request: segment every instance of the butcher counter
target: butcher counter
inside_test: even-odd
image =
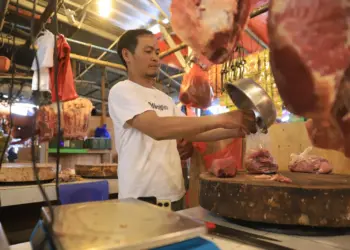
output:
[[[233,229],[242,236],[235,235],[220,237],[209,234],[202,235],[203,238],[213,242],[221,249],[237,249],[242,250],[265,249],[303,249],[307,250],[310,249],[325,250],[344,249],[342,250],[350,249],[350,235],[332,236],[324,236],[320,237],[310,236],[293,236],[281,233],[275,233],[258,230],[236,224],[225,219],[217,216],[200,207],[192,208],[180,211],[178,213],[196,220],[211,222],[215,224]],[[29,242],[20,244],[12,245],[10,249],[13,250],[30,250],[32,249]],[[253,237],[253,241],[249,242],[248,238],[244,244],[245,237]],[[266,243],[273,244],[268,248],[266,247]]]
[[[8,238],[11,244],[14,244],[27,241],[40,215],[40,208],[46,205],[37,185],[10,185],[4,186],[0,186],[0,220],[6,232]],[[118,179],[84,179],[80,181],[64,183],[60,183],[61,186],[69,184],[91,183],[102,180],[108,181],[110,199],[117,198],[118,192]],[[56,197],[55,183],[53,182],[42,185],[46,192],[48,197],[53,204],[57,204]]]
[[[0,207],[27,204],[35,203],[44,201],[39,189],[37,185],[13,186],[0,186]],[[60,185],[79,183],[96,182],[96,181],[107,180],[109,185],[109,194],[118,194],[118,179],[85,179],[82,181],[73,182],[65,183],[60,183]],[[55,187],[55,183],[42,184],[48,196],[51,201],[57,200],[56,195]]]

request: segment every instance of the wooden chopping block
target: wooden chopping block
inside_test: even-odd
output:
[[[8,183],[15,182],[31,182],[36,181],[32,167],[32,163],[3,163],[0,172],[0,182]],[[55,179],[56,169],[56,163],[46,163],[42,164],[38,163],[35,165],[37,166],[39,179],[42,181],[47,181]]]
[[[242,220],[277,224],[294,225],[302,225],[322,227],[350,227],[350,175],[345,175],[329,174],[329,175],[286,172],[280,172],[294,182],[290,184],[268,180],[258,179],[244,172],[238,172],[237,176],[233,178],[218,178],[209,173],[202,173],[200,176],[200,205],[204,208],[221,216]]]
[[[99,164],[76,164],[75,167],[75,172],[76,174],[86,178],[117,178],[117,168],[118,164],[110,163],[103,163]]]

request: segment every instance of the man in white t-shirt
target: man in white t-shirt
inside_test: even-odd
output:
[[[171,201],[173,210],[179,210],[178,205],[185,193],[180,157],[177,148],[177,139],[185,139],[189,141],[212,141],[236,137],[241,137],[247,134],[256,132],[255,116],[253,112],[236,111],[214,116],[196,117],[186,117],[169,96],[154,87],[155,79],[158,73],[160,63],[158,42],[155,36],[148,30],[140,29],[126,31],[119,39],[117,51],[128,71],[128,80],[122,81],[113,86],[109,93],[108,101],[109,113],[114,125],[116,147],[118,154],[118,171],[119,199],[127,198],[154,197],[158,199]]]

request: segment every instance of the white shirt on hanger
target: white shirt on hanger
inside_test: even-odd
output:
[[[50,75],[49,68],[53,67],[54,63],[53,57],[54,55],[54,42],[55,36],[49,30],[45,30],[43,35],[38,38],[35,43],[38,48],[37,51],[37,57],[39,65],[39,70],[38,70],[35,56],[31,68],[34,72],[32,82],[32,90],[38,90],[38,86],[40,86],[40,91],[50,91]],[[38,72],[40,69],[40,82],[38,85]]]

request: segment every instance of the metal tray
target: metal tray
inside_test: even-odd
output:
[[[114,249],[149,249],[179,242],[199,236],[207,232],[204,223],[196,221],[171,211],[165,210],[149,203],[134,199],[123,199],[119,200],[112,200],[101,202],[92,202],[59,206],[54,209],[55,217],[55,223],[53,227],[54,233],[54,240],[58,250],[73,250],[93,249],[97,250]],[[48,211],[45,207],[42,214],[46,223],[50,221]]]

